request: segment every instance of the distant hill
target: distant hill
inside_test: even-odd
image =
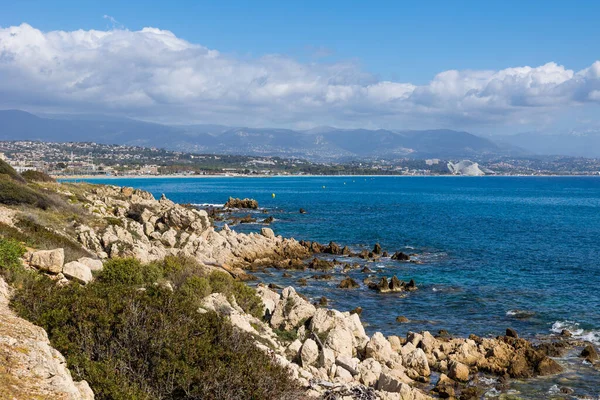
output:
[[[373,158],[396,158],[403,157],[426,158],[456,158],[513,154],[519,154],[519,150],[509,146],[500,146],[490,140],[469,133],[449,130],[395,131],[387,130],[341,129],[321,127],[305,131],[298,131],[286,129],[230,127],[219,125],[190,125],[170,126],[129,119],[90,115],[66,116],[38,116],[19,110],[2,110],[0,114],[0,140],[34,140],[60,142],[76,141],[81,142],[87,141],[108,144],[136,145],[192,152],[299,157],[315,161],[328,161]]]
[[[583,131],[561,134],[551,134],[536,132],[523,133],[502,137],[502,142],[514,146],[518,146],[534,154],[547,155],[560,155],[595,158],[600,157],[600,131]]]

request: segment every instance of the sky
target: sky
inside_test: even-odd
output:
[[[357,1],[297,2],[267,1],[248,2],[156,1],[8,1],[0,0],[0,108],[18,108],[34,112],[115,114],[159,122],[185,124],[194,123],[301,128],[328,125],[349,128],[421,129],[438,128],[462,129],[485,134],[507,134],[528,131],[600,130],[600,42],[597,31],[600,9],[600,1],[561,2],[557,1],[427,1],[413,2]]]

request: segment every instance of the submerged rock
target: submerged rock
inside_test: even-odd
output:
[[[413,291],[417,289],[416,283],[411,278],[411,281],[407,283],[399,280],[396,276],[393,276],[389,282],[386,277],[382,277],[377,283],[369,281],[367,284],[370,289],[375,290],[381,293],[397,292],[408,291]]]

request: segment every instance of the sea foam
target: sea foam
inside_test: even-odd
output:
[[[550,330],[554,333],[560,334],[564,329],[571,333],[574,338],[584,341],[590,342],[596,345],[600,345],[600,330],[585,330],[579,326],[581,325],[574,321],[564,320],[566,321],[558,321],[554,322]]]

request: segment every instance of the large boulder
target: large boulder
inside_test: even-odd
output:
[[[365,354],[367,358],[372,358],[380,362],[384,363],[393,359],[394,355],[398,355],[392,349],[390,342],[379,332],[375,332],[369,341],[366,345],[365,350]]]
[[[425,352],[419,348],[408,354],[403,357],[403,363],[407,370],[407,374],[410,378],[415,379],[418,377],[429,377],[430,373],[430,370],[427,358]]]
[[[288,330],[296,328],[309,318],[315,314],[316,309],[314,305],[297,294],[293,287],[288,287],[282,290],[281,298],[275,307],[270,323],[273,328]]]
[[[76,260],[80,263],[85,265],[92,271],[101,271],[103,268],[103,263],[101,260],[89,258],[90,257],[83,257]]]
[[[311,339],[307,339],[302,346],[300,353],[300,360],[303,367],[305,368],[316,363],[319,358],[319,349],[317,343]]]
[[[372,358],[368,358],[359,363],[357,368],[359,375],[359,379],[361,383],[367,386],[374,386],[377,382],[382,371],[382,367],[380,363]]]
[[[458,381],[467,382],[469,378],[469,368],[465,365],[459,362],[455,361],[451,361],[448,365],[448,375],[450,378]]]
[[[336,327],[329,332],[325,341],[324,346],[332,350],[336,356],[345,356],[352,357],[354,352],[353,340],[354,340],[352,333],[349,330],[342,327]]]
[[[42,250],[33,252],[29,261],[32,266],[38,269],[48,272],[56,274],[62,272],[64,261],[64,251],[61,247],[57,249],[49,250]]]
[[[264,305],[265,314],[269,319],[273,313],[277,304],[280,299],[280,295],[263,284],[259,284],[256,289],[256,293],[261,299]]]
[[[89,267],[84,264],[77,261],[73,261],[68,263],[64,264],[62,272],[67,278],[74,279],[78,281],[83,284],[89,283],[93,278],[92,273]]]

